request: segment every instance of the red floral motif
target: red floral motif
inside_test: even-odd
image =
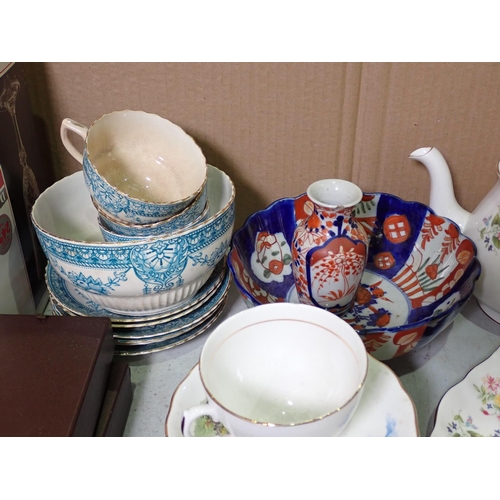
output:
[[[428,265],[425,269],[425,272],[429,278],[433,279],[437,279],[436,278],[438,274],[438,270],[439,266],[436,264],[430,264],[432,265]]]
[[[271,260],[269,263],[269,271],[275,275],[279,275],[282,271],[284,267],[284,263],[278,260]]]
[[[368,335],[362,337],[365,347],[368,353],[375,353],[378,349],[389,341],[391,337],[389,335],[382,333],[376,333]]]
[[[278,298],[264,290],[256,283],[246,271],[238,254],[233,250],[230,256],[236,276],[238,281],[249,294],[250,295],[261,304],[280,302],[284,302],[284,298]]]
[[[445,231],[446,235],[443,242],[442,247],[441,259],[441,263],[443,263],[446,256],[457,249],[460,239],[458,230],[454,224],[450,223],[448,227]]]
[[[422,248],[425,249],[426,244],[440,233],[443,229],[443,224],[445,221],[445,219],[434,214],[429,214],[426,218],[421,230],[422,240]]]
[[[263,273],[267,279],[271,274],[278,275],[282,272],[286,264],[289,264],[291,260],[291,256],[288,254],[284,254],[282,245],[275,234],[272,234],[267,231],[262,231],[257,234],[255,248],[257,255],[257,263],[264,269]]]
[[[372,295],[369,290],[365,288],[360,286],[356,291],[355,300],[357,304],[362,305],[368,304],[371,300],[372,299]]]
[[[398,346],[398,348],[394,356],[395,357],[399,356],[406,353],[410,351],[415,347],[425,331],[426,324],[415,329],[411,329],[398,332],[393,339],[393,343]]]

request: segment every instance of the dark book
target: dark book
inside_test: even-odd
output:
[[[1,384],[0,389],[0,436],[95,436],[108,387],[114,352],[114,342],[110,318],[102,318],[67,316],[0,315],[0,343],[3,355],[0,371]],[[114,382],[115,389],[120,383]],[[117,380],[125,378],[123,374]]]

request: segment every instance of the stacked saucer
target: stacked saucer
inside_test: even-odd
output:
[[[83,166],[83,170],[60,179],[41,194],[34,205],[31,216],[35,230],[49,263],[46,270],[46,282],[54,314],[109,317],[112,323],[117,355],[130,356],[146,354],[170,348],[190,340],[207,329],[221,313],[226,300],[230,277],[225,264],[234,222],[235,188],[229,176],[217,168],[208,164],[199,146],[178,126],[158,116],[138,111],[127,110],[106,115],[88,128],[70,119],[62,120],[61,137],[66,148]],[[68,131],[74,132],[84,140],[84,155],[69,140]]]
[[[192,298],[156,315],[135,316],[124,315],[111,312],[90,299],[79,288],[64,280],[49,263],[46,270],[46,282],[54,315],[65,315],[99,317],[106,316],[111,318],[115,343],[115,355],[134,356],[152,353],[171,348],[186,342],[201,334],[212,325],[221,313],[226,302],[230,281],[230,274],[224,258],[215,267],[208,280]]]

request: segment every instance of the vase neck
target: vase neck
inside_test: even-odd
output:
[[[350,219],[353,215],[354,207],[337,207],[339,208],[326,207],[316,203],[314,203],[314,214],[322,220],[333,220],[342,215],[346,219]]]

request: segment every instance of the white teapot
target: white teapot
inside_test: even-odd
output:
[[[427,168],[430,175],[431,187],[429,206],[438,214],[449,218],[459,225],[463,233],[473,241],[477,248],[477,255],[482,267],[481,275],[475,286],[474,293],[482,310],[491,318],[500,324],[500,162],[497,166],[497,171],[499,178],[494,186],[471,214],[460,206],[455,198],[450,170],[445,159],[438,149],[432,147],[418,148],[409,157],[420,162]]]

